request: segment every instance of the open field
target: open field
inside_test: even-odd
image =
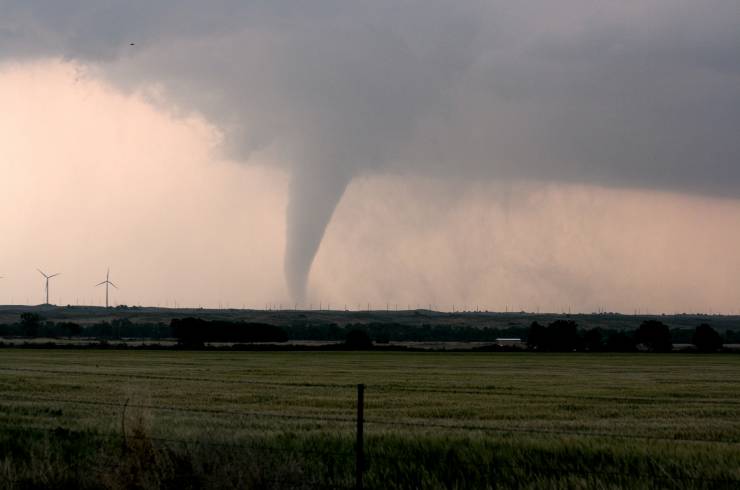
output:
[[[732,355],[655,355],[383,353],[315,352],[300,353],[2,350],[0,354],[0,477],[8,486],[127,487],[131,481],[144,487],[352,488],[354,479],[355,384],[367,384],[365,399],[367,471],[364,478],[368,488],[575,487],[604,488],[737,488],[740,483],[740,357]]]

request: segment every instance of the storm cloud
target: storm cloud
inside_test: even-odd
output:
[[[351,180],[360,175],[386,173],[477,180],[485,179],[597,184],[603,186],[665,190],[740,198],[740,6],[732,1],[553,2],[333,1],[97,1],[1,0],[0,5],[0,57],[6,60],[61,57],[82,62],[123,88],[161,87],[166,101],[178,110],[199,112],[224,132],[224,148],[245,162],[255,150],[270,151],[292,175],[287,216],[286,275],[293,297],[303,297],[310,267],[335,207]]]

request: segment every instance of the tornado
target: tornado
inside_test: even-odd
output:
[[[328,225],[350,179],[346,173],[330,167],[309,168],[302,166],[295,169],[291,178],[286,219],[287,232],[286,237],[286,247],[284,259],[284,270],[289,293],[296,303],[302,303],[306,301],[308,279],[311,267],[319,248]]]

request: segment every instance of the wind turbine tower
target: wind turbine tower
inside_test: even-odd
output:
[[[101,282],[96,285],[96,287],[98,286],[105,285],[105,289],[106,295],[105,305],[106,309],[109,308],[109,286],[113,286],[114,288],[119,289],[118,288],[115,284],[110,281],[109,280],[109,270],[108,268],[106,275],[106,280]]]
[[[61,273],[57,273],[50,275],[48,275],[39,269],[37,269],[42,275],[45,279],[45,299],[46,297],[45,304],[49,306],[49,280],[54,277],[58,276]]]

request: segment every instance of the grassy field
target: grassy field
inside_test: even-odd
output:
[[[356,383],[365,383],[366,488],[736,488],[740,487],[740,355],[654,355],[383,353],[297,353],[4,350],[0,351],[0,480],[6,488],[60,487],[79,488],[353,488]]]

